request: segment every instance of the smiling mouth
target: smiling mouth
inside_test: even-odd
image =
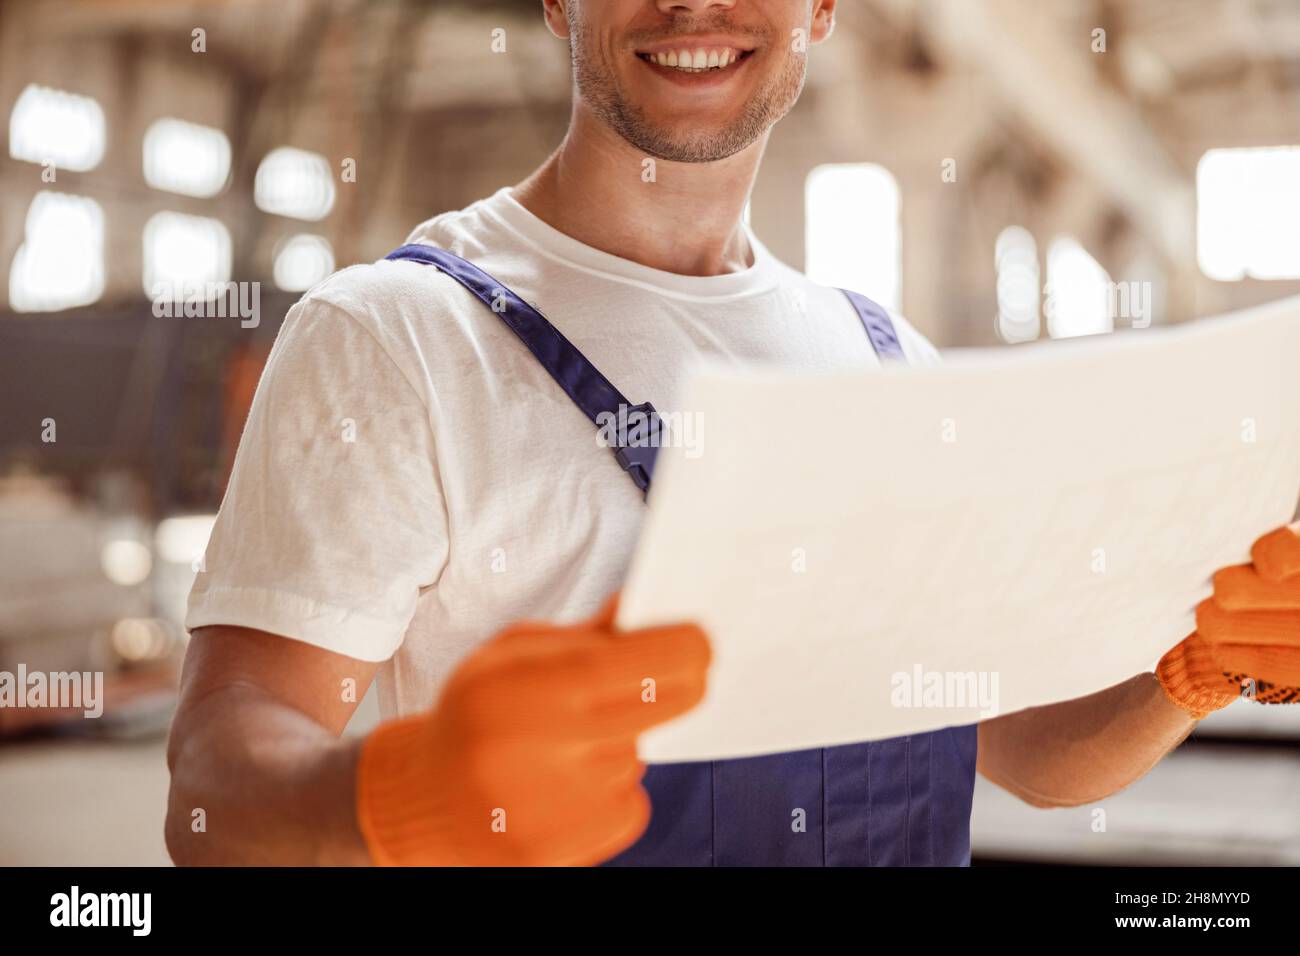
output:
[[[726,70],[749,58],[754,51],[728,47],[685,47],[675,50],[636,53],[639,59],[656,66],[681,72],[698,74]]]

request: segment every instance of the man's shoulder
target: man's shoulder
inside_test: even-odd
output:
[[[934,344],[907,319],[899,313],[891,309],[887,309],[910,365],[918,367],[934,366],[942,364],[941,354]]]
[[[921,367],[941,364],[942,359],[938,350],[909,320],[896,310],[882,305],[883,309],[889,316],[901,343],[910,365]],[[819,283],[778,259],[774,259],[783,283],[805,299],[819,299],[824,302],[833,303],[835,307],[851,311],[853,307],[841,289]]]
[[[380,259],[376,262],[353,265],[334,273],[307,291],[296,306],[296,311],[303,319],[311,320],[324,313],[343,313],[372,332],[432,323],[442,327],[453,325],[471,306],[467,293],[460,284],[434,267],[417,262]]]
[[[443,315],[465,302],[466,293],[459,283],[432,266],[417,261],[380,259],[374,262],[353,265],[334,273],[304,294],[304,303],[322,303],[346,311],[359,320],[379,322],[399,320],[412,315]],[[463,209],[441,213],[418,225],[400,245],[419,244],[438,248],[471,260],[475,251],[472,247],[483,199]]]
[[[351,265],[332,274],[305,293],[302,301],[325,303],[355,314],[391,312],[393,307],[409,299],[435,293],[449,280],[434,268],[419,263],[381,259],[374,262]]]

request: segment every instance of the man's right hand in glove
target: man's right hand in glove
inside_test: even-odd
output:
[[[644,767],[636,757],[636,738],[642,731],[684,713],[702,699],[709,660],[708,642],[698,626],[684,625],[618,633],[613,628],[614,601],[594,618],[568,628],[529,623],[513,624],[458,666],[433,711],[381,725],[364,744],[358,771],[358,817],[374,862],[391,865],[589,865],[608,859],[635,842],[649,823],[650,805],[641,783]]]

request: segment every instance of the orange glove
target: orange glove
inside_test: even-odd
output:
[[[710,653],[704,633],[693,624],[617,633],[612,627],[617,597],[591,620],[565,628],[532,622],[514,624],[473,653],[457,668],[433,711],[381,725],[364,743],[358,769],[358,819],[374,862],[385,865],[589,865],[610,858],[637,840],[650,820],[649,798],[640,784],[645,769],[636,757],[636,738],[643,730],[686,712],[702,699]],[[653,695],[642,682],[653,678]]]
[[[1214,595],[1197,607],[1197,630],[1165,655],[1155,671],[1169,698],[1199,719],[1244,694],[1264,703],[1300,703],[1300,524],[1278,528],[1254,542],[1251,564],[1224,568],[1214,575]]]

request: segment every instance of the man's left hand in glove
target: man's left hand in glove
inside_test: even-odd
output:
[[[1300,703],[1300,522],[1267,533],[1252,545],[1252,563],[1224,568],[1214,575],[1214,595],[1197,606],[1197,629],[1160,660],[1156,674],[1168,697],[1198,720],[1242,696],[1264,703]]]

